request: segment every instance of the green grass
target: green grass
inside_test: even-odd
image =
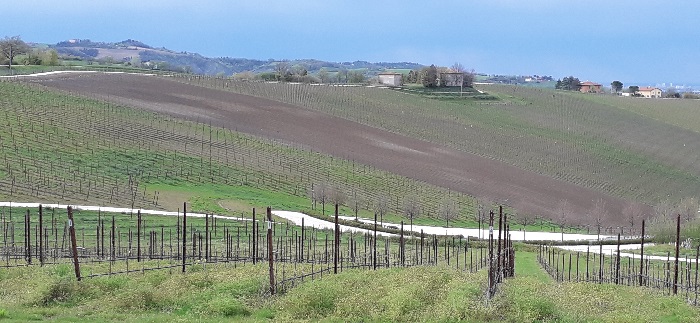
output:
[[[482,288],[485,283],[485,272],[473,274],[463,273],[450,269],[438,267],[425,267],[423,268],[395,269],[372,271],[350,271],[334,276],[327,276],[322,279],[305,284],[290,291],[276,302],[278,313],[276,319],[287,320],[320,321],[338,322],[345,321],[391,321],[395,322],[418,321],[457,321],[471,319],[478,319],[479,315],[486,316],[489,311],[481,300]]]
[[[649,289],[608,284],[578,283],[556,283],[540,268],[534,253],[517,252],[516,277],[505,282],[502,287],[502,292],[494,301],[499,313],[506,313],[501,319],[508,322],[540,322],[544,321],[561,322],[684,322],[692,322],[700,318],[700,310],[685,303],[682,297],[663,296],[661,292]]]
[[[73,281],[71,265],[15,268],[0,271],[0,319],[7,322],[35,320],[70,321],[120,321],[139,322],[204,321],[208,322],[251,321],[312,321],[335,322],[358,321],[397,321],[543,322],[693,322],[700,318],[700,309],[688,305],[681,297],[666,296],[649,289],[623,286],[580,283],[555,283],[538,265],[534,254],[522,246],[516,255],[516,277],[507,280],[501,285],[495,299],[485,300],[486,271],[470,273],[441,266],[385,269],[374,271],[350,270],[303,283],[276,297],[265,296],[267,280],[267,264],[243,266],[219,265],[194,266],[185,274],[165,270]]]
[[[164,271],[86,279],[80,283],[70,277],[71,271],[68,264],[58,266],[41,268],[35,267],[4,270],[0,274],[0,282],[4,288],[0,292],[0,302],[6,311],[3,320],[10,321],[43,320],[66,321],[187,321],[205,319],[209,321],[251,321],[268,320],[272,312],[263,308],[268,301],[264,298],[265,266],[243,266],[236,268],[224,266],[193,267],[187,274],[174,274]]]

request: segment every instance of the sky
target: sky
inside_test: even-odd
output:
[[[330,61],[410,62],[448,66],[457,62],[480,73],[516,75],[549,75],[559,78],[571,75],[606,85],[616,79],[626,84],[653,85],[661,83],[700,84],[700,1],[593,0],[575,1],[551,0],[451,0],[435,1],[388,0],[370,1],[303,0],[287,1],[262,0],[248,1],[214,0],[187,1],[173,0],[130,0],[108,1],[82,0],[26,0],[3,13],[0,22],[0,37],[18,35],[28,42],[52,43],[75,38],[111,42],[136,39],[152,46],[197,53],[213,57],[235,57],[257,59],[296,59],[311,58]]]

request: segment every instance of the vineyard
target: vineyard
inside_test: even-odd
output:
[[[463,101],[448,102],[386,90],[357,87],[331,87],[297,84],[269,84],[250,82],[237,82],[208,78],[183,78],[186,82],[274,99],[314,109],[344,118],[409,136],[445,145],[455,149],[506,162],[515,166],[613,195],[654,204],[669,198],[675,200],[700,194],[700,150],[697,123],[700,113],[700,102],[693,100],[631,100],[624,98],[593,96],[551,91],[546,89],[492,85],[481,86],[484,90],[498,97],[499,101]]]
[[[666,195],[673,199],[698,195],[697,141],[692,102],[660,101],[685,117],[665,116],[647,100],[636,106],[611,98],[502,86],[485,86],[486,92],[456,100],[378,88],[247,82],[189,76],[142,76],[94,73],[16,80],[0,79],[0,199],[61,204],[39,207],[0,207],[0,320],[141,321],[205,320],[350,321],[698,321],[698,250],[685,260],[666,254],[666,260],[643,253],[641,259],[607,251],[611,241],[593,243],[585,252],[511,243],[509,233],[516,222],[535,222],[517,211],[536,208],[551,219],[591,225],[593,200],[605,202],[607,234],[626,220],[618,218],[626,198],[651,203]],[[493,233],[488,239],[408,233],[408,223],[476,227],[476,215]],[[301,211],[334,224],[331,231],[274,217],[273,209]],[[120,212],[75,210],[68,205],[88,204],[125,207]],[[358,214],[371,221],[344,220],[343,225],[356,225],[357,232],[342,232],[338,217]],[[568,219],[557,214],[561,197],[573,197]],[[679,215],[674,240],[682,239]],[[145,214],[147,210],[169,210],[161,215]],[[501,202],[516,208],[494,209]],[[383,221],[398,223],[395,228],[384,227]]]
[[[586,224],[590,222],[584,215],[602,218],[604,222],[614,225],[624,224],[625,220],[620,216],[624,208],[636,202],[626,202],[622,197],[649,203],[657,203],[650,195],[632,195],[628,192],[644,192],[641,188],[628,186],[637,183],[671,198],[679,197],[697,184],[693,176],[679,170],[662,165],[642,155],[632,155],[593,137],[593,132],[584,129],[592,137],[579,137],[589,141],[563,141],[574,146],[574,150],[562,149],[562,137],[550,134],[554,131],[526,123],[527,119],[508,115],[506,108],[531,113],[533,118],[551,117],[551,111],[539,112],[528,105],[506,100],[484,102],[465,99],[458,102],[445,102],[385,89],[359,87],[247,82],[189,76],[174,79],[206,86],[186,86],[169,79],[124,75],[112,76],[90,75],[77,77],[55,77],[37,80],[43,84],[99,99],[206,123],[290,144],[296,147],[314,150],[397,174],[497,204],[506,204],[524,213],[541,215],[559,221],[557,206],[563,199],[569,202],[572,210],[565,220],[573,224]],[[518,164],[531,159],[528,155],[541,159],[537,163],[547,167],[558,164],[548,159],[575,160],[588,166],[575,170],[561,168],[548,171]],[[592,186],[572,178],[590,173],[585,180],[593,180],[599,175],[606,180]],[[603,154],[593,159],[586,157],[588,146]],[[510,160],[493,154],[499,151],[514,153]],[[466,149],[464,145],[487,145],[481,151]],[[295,105],[262,99],[258,96],[291,102]],[[474,200],[468,197],[462,206],[474,206]],[[602,213],[595,209],[595,203],[602,199]],[[436,214],[437,207],[426,204],[431,214]],[[646,213],[651,212],[649,205],[639,205]],[[650,183],[667,183],[668,189]],[[239,94],[235,91],[254,94],[258,97]],[[395,212],[400,201],[393,199]],[[616,151],[626,154],[611,158]],[[605,187],[615,188],[619,194],[609,191]],[[629,162],[642,163],[630,168]]]
[[[267,203],[276,207],[296,209],[308,208],[311,188],[319,185],[340,190],[362,210],[371,210],[380,199],[395,214],[401,214],[405,195],[414,194],[426,215],[436,217],[438,204],[448,196],[456,202],[462,215],[461,222],[472,211],[473,199],[463,194],[411,179],[348,160],[336,158],[296,147],[205,124],[147,112],[104,101],[48,91],[41,87],[12,82],[0,82],[3,122],[0,138],[3,166],[0,172],[0,196],[16,200],[24,198],[37,201],[91,202],[95,204],[132,207],[178,208],[179,202],[170,203],[170,194],[176,195],[184,184],[190,190],[202,189],[224,201],[231,198],[224,187],[233,185],[238,187],[237,191],[272,191],[284,197]],[[226,204],[203,200],[192,206],[199,211],[219,212],[240,211],[250,216],[247,208],[225,209]]]
[[[495,283],[489,287],[489,295],[494,296],[496,284],[513,275],[515,254],[508,234],[509,223],[501,208],[497,219],[490,213],[490,226],[498,225],[498,236],[491,234],[486,242],[469,243],[469,237],[440,237],[423,234],[416,236],[404,234],[403,222],[398,235],[388,235],[377,231],[376,217],[373,231],[367,230],[362,234],[342,233],[338,222],[338,204],[335,205],[335,228],[331,231],[307,227],[302,223],[301,227],[290,226],[288,222],[274,222],[270,207],[262,217],[253,209],[251,219],[231,218],[207,214],[188,219],[186,202],[176,218],[141,214],[140,210],[130,209],[129,214],[94,212],[77,213],[69,206],[65,208],[4,208],[0,211],[2,248],[0,252],[4,268],[73,264],[76,280],[157,270],[181,271],[198,264],[228,263],[234,266],[267,262],[270,270],[269,294],[285,291],[301,282],[351,269],[378,269],[396,267],[427,266],[445,266],[468,272],[475,272],[484,267],[490,268],[489,281]]]

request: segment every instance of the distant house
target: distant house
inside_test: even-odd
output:
[[[399,87],[403,85],[403,74],[397,73],[379,73],[378,76],[378,80],[379,84],[381,84],[395,87]]]
[[[438,79],[441,81],[440,86],[453,87],[459,87],[463,85],[464,79],[465,74],[462,72],[442,72],[441,74],[440,72]]]
[[[585,93],[602,93],[602,85],[600,84],[588,81],[587,81],[580,83],[580,92]]]
[[[661,98],[662,96],[662,90],[658,88],[654,87],[640,87],[637,93],[642,97],[649,98]]]

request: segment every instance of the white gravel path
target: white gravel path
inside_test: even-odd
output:
[[[7,76],[0,76],[0,78],[13,78],[34,77],[47,76],[52,75],[74,73],[94,73],[117,74],[143,75],[155,76],[157,74],[141,73],[134,73],[115,71],[108,71],[76,70],[67,70],[65,71],[53,71],[45,72],[30,74],[23,74]]]
[[[297,225],[301,225],[302,218],[306,227],[332,230],[334,226],[331,217],[326,221],[299,212],[272,210],[273,215],[290,221]],[[488,238],[489,229],[483,229],[479,235],[479,229],[452,228],[417,225],[413,225],[412,231],[418,233],[422,231],[429,235],[457,235]],[[180,212],[151,210],[124,208],[97,206],[71,205],[75,210],[81,210],[123,213],[135,213],[140,210],[142,214],[146,214],[170,216],[178,216]],[[562,241],[562,233],[542,232],[509,231],[512,239],[518,241],[544,240],[549,241]],[[567,241],[584,240],[597,240],[597,235],[565,234],[563,240]],[[38,207],[41,203],[0,202],[0,206],[25,207]],[[373,231],[345,225],[339,225],[342,232],[366,233]],[[250,219],[217,215],[212,215],[217,218],[238,221],[250,221]],[[46,207],[57,208],[65,208],[70,204],[42,204]],[[388,228],[398,228],[400,224],[384,222],[383,227]],[[204,217],[205,214],[188,212],[187,215],[193,217]],[[377,231],[377,235],[384,236],[395,236],[395,234]],[[373,220],[360,218],[359,221],[368,224],[373,224]],[[355,217],[343,216],[338,217],[346,220],[353,221]],[[411,226],[405,224],[403,229],[407,232],[411,231]],[[494,237],[498,237],[498,230],[494,228]],[[612,236],[600,236],[604,239],[612,239]]]
[[[36,208],[40,205],[51,208],[65,208],[70,205],[76,210],[97,211],[126,214],[136,213],[140,210],[142,214],[169,216],[179,216],[182,212],[137,209],[113,207],[42,203],[8,202],[0,202],[0,207],[13,207]],[[322,220],[299,212],[273,210],[271,214],[290,221],[296,225],[301,225],[302,218],[306,227],[333,230],[334,222]],[[451,228],[415,225],[412,231],[420,233],[422,229],[425,234],[433,235],[459,235],[475,237],[479,236],[479,229]],[[511,231],[511,239],[522,241],[526,237],[528,241],[535,240],[561,241],[561,233],[543,232],[533,232]],[[564,241],[581,240],[596,240],[598,235],[570,234],[564,234]],[[373,231],[355,227],[340,225],[341,231],[365,234]],[[590,245],[573,245],[556,247],[567,250],[585,252]],[[216,218],[235,221],[251,221],[251,219],[218,215],[211,215]],[[616,252],[617,245],[603,245],[603,252],[611,255]],[[640,248],[640,244],[626,244],[620,246],[620,250],[634,250]],[[620,252],[621,257],[631,257],[639,259],[639,254]],[[645,259],[660,260],[666,260],[665,256],[645,256]],[[205,217],[206,214],[188,212],[187,217]],[[398,228],[399,224],[384,222],[384,228]],[[594,244],[590,246],[590,251],[596,253],[600,252],[600,246]],[[397,236],[394,234],[377,231],[378,236]],[[359,221],[369,224],[373,224],[373,220],[359,218]],[[343,219],[353,221],[355,217],[343,216],[338,217]],[[488,237],[488,230],[481,230],[482,237]],[[404,230],[408,232],[411,226],[404,224]],[[679,258],[680,261],[694,261],[694,259]],[[601,238],[612,239],[614,236],[601,236]],[[498,236],[498,230],[494,229],[494,237]],[[644,246],[651,246],[655,245],[650,243]]]
[[[586,252],[588,247],[590,247],[590,252],[598,254],[601,249],[600,245],[591,245],[555,246],[558,248],[571,251]],[[640,254],[638,253],[622,252],[625,250],[636,250],[641,248],[641,244],[620,244],[620,256],[629,258],[640,259]],[[617,245],[602,245],[602,251],[604,254],[612,256],[617,252]],[[644,259],[665,261],[668,259],[675,261],[673,254],[669,259],[665,256],[644,255]],[[689,258],[679,257],[679,262],[685,262],[687,261],[694,262],[696,258]],[[655,246],[655,243],[645,243],[645,247]]]
[[[414,232],[420,233],[421,229],[425,234],[434,235],[458,235],[474,237],[488,238],[489,233],[489,229],[482,229],[480,234],[479,229],[441,227],[418,225],[414,224],[412,230]],[[515,241],[562,241],[562,234],[559,232],[534,232],[518,231],[510,230],[511,239]],[[598,235],[574,234],[565,233],[563,236],[563,241],[573,241],[580,240],[589,241],[598,239]],[[383,227],[388,228],[398,228],[401,224],[383,222]],[[358,218],[358,221],[372,225],[375,221],[364,218]],[[408,224],[404,223],[404,231],[410,231],[412,227]],[[342,219],[354,221],[355,217],[341,216]],[[601,235],[600,237],[605,240],[614,238],[613,236]],[[498,229],[494,227],[494,237],[498,237]]]

